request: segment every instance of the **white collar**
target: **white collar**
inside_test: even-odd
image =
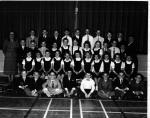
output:
[[[104,62],[109,62],[111,60],[105,60],[104,58]]]
[[[91,58],[85,58],[86,63],[87,62],[90,62],[91,60]]]
[[[57,60],[60,60],[62,58],[58,57],[53,57]]]
[[[116,63],[120,63],[121,61],[122,60],[119,61],[115,60]]]
[[[27,57],[26,59],[27,61],[31,61],[33,59],[31,57]]]
[[[41,61],[41,58],[36,58],[36,61],[39,62]]]
[[[126,61],[127,64],[131,64],[133,62],[131,61]]]
[[[50,61],[51,57],[44,57],[46,61]]]
[[[95,61],[94,59],[95,63],[99,63],[100,61],[100,59],[96,60]]]
[[[89,51],[90,49],[89,47],[88,49],[84,48],[84,51]]]
[[[70,62],[71,61],[70,57],[68,60],[64,59],[65,62]]]
[[[75,57],[76,61],[80,61],[82,59],[80,58],[76,58]]]

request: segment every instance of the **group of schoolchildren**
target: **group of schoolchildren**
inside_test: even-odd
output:
[[[103,40],[103,41],[98,39],[92,43],[87,35],[87,39],[82,38],[82,41],[80,41],[83,45],[79,44],[78,39],[72,39],[72,42],[70,46],[70,40],[68,37],[62,38],[60,46],[59,47],[57,42],[53,42],[52,46],[50,48],[45,40],[42,40],[38,46],[36,40],[31,40],[26,47],[27,43],[24,39],[20,41],[20,46],[18,49],[18,56],[17,60],[18,64],[18,72],[22,75],[14,79],[14,88],[15,92],[19,95],[35,96],[60,97],[66,97],[89,98],[114,99],[144,99],[145,94],[145,84],[143,78],[143,76],[135,71],[137,66],[133,56],[126,52],[125,43],[118,43],[117,39],[110,42]]]

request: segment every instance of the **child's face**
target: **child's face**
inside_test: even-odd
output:
[[[106,44],[105,42],[103,45],[104,48],[107,48],[108,46],[107,42]]]
[[[100,30],[97,30],[96,34],[99,36],[100,36]]]
[[[123,51],[125,49],[125,45],[121,45],[120,49],[121,48]]]
[[[53,48],[57,48],[57,44],[55,43],[53,43]]]
[[[77,35],[81,34],[80,33],[80,31],[78,30],[74,33]]]
[[[112,44],[113,47],[116,47],[117,46],[117,42],[115,41],[113,41]]]
[[[46,43],[44,42],[42,42],[41,46],[44,47],[46,47]]]
[[[77,53],[75,54],[76,58],[79,58],[81,56],[79,55],[81,54]]]
[[[143,78],[139,75],[138,74],[135,78],[136,81],[140,82],[142,79]]]
[[[106,55],[105,54],[104,59],[108,60],[110,58],[108,57],[110,56]]]
[[[66,46],[67,44],[68,46],[68,40],[64,40],[63,44]]]
[[[73,43],[75,47],[76,46],[78,45],[78,44],[76,40],[75,39]]]
[[[95,57],[95,60],[97,60],[99,59],[98,55],[95,55],[94,59]]]
[[[35,72],[34,74],[34,78],[37,79],[39,78],[39,73]]]
[[[46,57],[50,57],[50,53],[48,52],[46,52],[45,55]]]
[[[31,57],[31,52],[28,52],[27,55],[27,57]]]
[[[91,75],[87,73],[85,77],[86,77],[87,80],[90,80],[91,76]]]
[[[69,35],[69,31],[67,29],[65,32],[65,35]]]
[[[35,43],[32,42],[31,44],[31,48],[35,48]]]
[[[86,78],[90,78],[91,76],[88,72],[86,75]]]
[[[72,74],[72,72],[70,71],[68,71],[68,76],[71,76]]]
[[[127,56],[127,61],[131,61],[131,56]]]
[[[55,31],[54,34],[56,36],[60,35],[59,34],[58,31]]]
[[[25,41],[23,40],[21,40],[20,44],[21,46],[25,46]]]
[[[118,55],[117,54],[115,59],[118,61],[120,61],[120,56]]]
[[[55,73],[52,72],[50,75],[51,80],[52,79],[55,79],[56,77]]]
[[[86,58],[90,58],[90,54],[88,53],[86,53]]]
[[[119,74],[119,78],[124,78],[124,73],[120,72]]]
[[[40,53],[36,53],[36,57],[39,58],[41,57]]]
[[[105,73],[103,75],[104,80],[107,80],[108,79],[108,75],[109,74]]]
[[[31,36],[34,36],[35,34],[35,32],[33,30],[30,32]]]
[[[89,29],[86,29],[85,32],[87,34],[89,34]]]
[[[56,50],[55,56],[58,57],[60,56],[59,52],[57,51]]]
[[[107,35],[108,38],[111,38],[112,36],[113,35],[109,32]]]
[[[95,46],[97,47],[95,48],[100,48],[100,43],[98,41]]]
[[[122,38],[122,33],[118,33],[118,38]]]
[[[89,46],[88,44],[85,44],[85,47],[86,49],[90,47]]]
[[[69,59],[69,54],[66,54],[65,58],[66,56],[66,59]]]
[[[42,34],[45,35],[47,35],[47,31],[45,30],[43,30]]]

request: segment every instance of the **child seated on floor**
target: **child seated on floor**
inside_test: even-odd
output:
[[[48,77],[47,81],[42,85],[43,89],[43,93],[47,95],[49,97],[58,97],[62,95],[63,93],[63,92],[60,81],[59,81],[54,72],[51,72],[49,76]]]
[[[109,77],[108,73],[104,72],[102,75],[102,77],[98,83],[98,96],[103,99],[111,99],[112,97],[113,95],[114,97],[114,93],[112,85],[112,81]]]
[[[76,95],[77,90],[76,85],[76,79],[74,75],[71,70],[68,70],[66,75],[64,76],[63,81],[63,86],[65,94],[64,93],[65,97],[75,97]]]
[[[27,77],[27,73],[24,69],[21,73],[21,76],[17,78],[14,78],[14,91],[15,91],[17,95],[23,96],[27,96],[25,95],[29,93],[25,93],[28,91],[24,91],[28,88],[28,84],[30,83],[30,79],[31,78]]]
[[[130,90],[131,94],[130,92],[130,98],[136,100],[143,100],[146,93],[145,92],[145,84],[143,80],[143,76],[142,75],[138,73],[139,74],[136,74],[134,78],[131,80],[130,86]]]
[[[94,98],[95,96],[95,82],[92,78],[90,73],[86,73],[86,74],[82,81],[81,82],[79,94],[79,97],[84,98]]]
[[[123,72],[122,70],[121,73],[120,71],[118,76],[114,81],[115,96],[117,99],[127,99],[129,92],[129,82],[127,78],[126,78],[124,73]]]

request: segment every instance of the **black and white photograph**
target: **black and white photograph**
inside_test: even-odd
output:
[[[87,1],[82,0],[56,1],[51,0],[44,1],[40,0],[34,1],[29,0],[25,1],[14,1],[0,0],[0,118],[149,118],[149,91],[150,89],[148,79],[150,75],[149,63],[150,59],[148,57],[150,47],[148,39],[150,32],[148,32],[149,26],[149,1],[106,1],[95,0]]]

